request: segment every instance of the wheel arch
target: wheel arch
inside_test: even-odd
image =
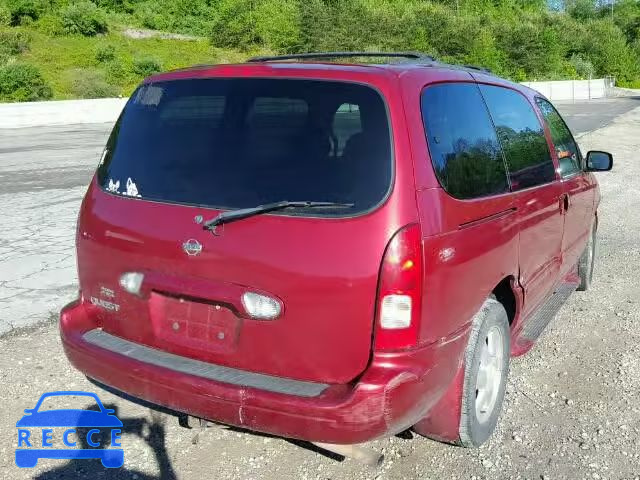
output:
[[[491,296],[501,303],[506,310],[510,326],[512,330],[517,324],[519,316],[522,298],[522,294],[520,288],[517,283],[516,279],[512,274],[503,278],[491,291]]]

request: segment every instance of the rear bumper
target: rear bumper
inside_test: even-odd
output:
[[[441,397],[458,370],[466,333],[446,342],[402,353],[375,354],[368,368],[354,384],[331,385],[315,396],[294,395],[216,381],[206,377],[147,362],[87,341],[86,332],[97,331],[99,326],[81,303],[75,302],[62,309],[60,324],[61,337],[66,355],[76,368],[91,378],[138,398],[198,417],[266,433],[312,441],[343,444],[358,443],[399,432],[411,426],[427,414],[429,410]]]

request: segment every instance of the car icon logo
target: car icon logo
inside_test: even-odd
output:
[[[183,249],[187,255],[191,256],[195,256],[200,254],[203,248],[202,244],[200,244],[196,239],[190,239],[182,244]]]
[[[120,441],[123,424],[114,414],[114,410],[106,408],[95,393],[79,391],[58,391],[43,394],[33,409],[25,409],[25,414],[16,424],[18,431],[18,443],[15,453],[15,464],[21,468],[34,468],[40,459],[66,459],[70,460],[93,459],[100,459],[105,468],[120,468],[124,462],[124,453]],[[59,396],[86,397],[95,401],[98,410],[77,409],[58,409],[48,410],[42,408],[43,402],[52,397],[61,397]],[[89,430],[81,435],[81,430]],[[58,429],[64,430],[63,435]],[[79,446],[86,443],[86,447]]]

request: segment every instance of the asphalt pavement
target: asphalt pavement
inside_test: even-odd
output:
[[[569,127],[575,135],[578,135],[601,128],[609,124],[617,117],[639,106],[640,106],[640,96],[629,96],[625,97],[618,97],[575,102],[565,101],[559,101],[553,102],[563,116]]]

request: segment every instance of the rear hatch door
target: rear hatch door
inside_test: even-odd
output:
[[[386,202],[392,187],[391,140],[385,102],[373,88],[352,83],[285,79],[208,78],[149,83],[136,91],[115,127],[81,213],[78,242],[80,281],[85,298],[94,298],[104,330],[115,335],[176,354],[239,369],[304,380],[337,383],[348,382],[361,373],[369,362],[379,264],[387,242],[393,232],[395,219]],[[203,228],[203,223],[221,213],[282,200],[336,202],[350,206],[284,209],[220,225],[214,233]],[[252,319],[241,299],[247,291],[273,298],[282,309],[276,319]],[[145,275],[139,295],[124,290],[118,280],[129,271]],[[103,308],[111,303],[118,308]]]

